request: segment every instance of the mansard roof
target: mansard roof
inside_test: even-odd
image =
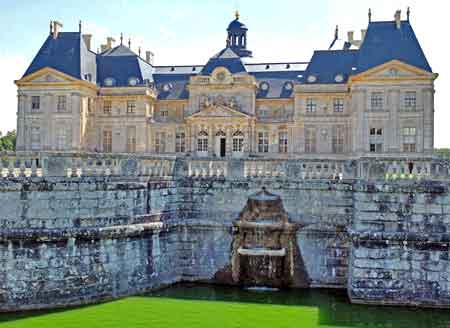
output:
[[[141,85],[147,82],[153,82],[153,67],[141,58],[130,49],[122,44],[97,55],[98,80],[98,84],[105,87],[105,80],[111,77],[114,81],[114,86],[130,86],[129,82],[130,78],[138,78],[138,85]]]
[[[395,21],[370,22],[364,41],[359,49],[359,53],[357,67],[359,73],[392,60],[398,60],[408,64],[422,69],[429,72],[433,72],[427,60],[417,39],[413,29],[409,21],[401,21],[400,28],[397,28]]]
[[[322,51],[315,51],[307,68],[304,75],[303,82],[308,83],[308,76],[314,76],[315,80],[311,83],[322,83],[326,84],[331,83],[346,83],[349,77],[352,73],[357,61],[358,55],[358,50],[324,50]],[[340,75],[343,79],[336,78]]]
[[[50,34],[23,76],[31,74],[45,67],[49,67],[78,79],[86,80],[103,87],[107,78],[114,80],[114,87],[130,86],[130,78],[137,78],[139,86],[153,81],[159,93],[159,99],[187,99],[189,95],[187,85],[191,76],[199,74],[210,75],[216,67],[225,67],[233,74],[249,74],[254,76],[260,85],[265,81],[264,88],[258,88],[257,98],[288,98],[292,96],[293,90],[290,83],[346,83],[351,75],[359,74],[372,68],[393,60],[397,60],[431,73],[431,68],[423,52],[409,21],[401,21],[399,29],[394,20],[383,22],[370,22],[364,39],[359,49],[328,50],[315,51],[309,63],[302,62],[288,63],[266,63],[254,64],[246,63],[236,51],[229,45],[207,61],[206,65],[180,66],[153,66],[123,44],[98,54],[88,50],[80,32],[59,32],[56,38]],[[232,27],[243,28],[242,24],[236,18]],[[311,80],[307,79],[311,75],[315,77]]]
[[[213,70],[217,67],[225,67],[233,74],[239,73],[246,72],[245,66],[240,56],[233,51],[230,47],[227,47],[209,59],[207,63],[203,68],[201,72],[202,75],[207,75],[211,74]]]
[[[89,73],[91,81],[95,82],[96,78],[96,54],[88,50],[79,32],[60,32],[56,38],[51,35],[49,35],[23,76],[26,76],[46,67],[52,68],[62,72],[78,79],[85,79]]]

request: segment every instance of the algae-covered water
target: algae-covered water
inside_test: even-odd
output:
[[[250,327],[265,328],[286,327],[294,328],[325,327],[346,328],[351,327],[404,328],[450,327],[450,310],[405,308],[401,307],[381,307],[349,304],[345,292],[326,290],[247,290],[236,288],[201,285],[179,285],[147,295],[128,298],[108,303],[65,310],[16,314],[0,314],[0,327],[57,327],[61,328],[90,327],[155,327],[159,328],[172,327],[195,328],[208,327]]]

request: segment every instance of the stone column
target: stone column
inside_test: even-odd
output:
[[[389,111],[389,120],[383,128],[383,137],[385,143],[385,147],[386,151],[395,153],[400,151],[400,128],[399,124],[400,96],[400,90],[396,89],[397,90],[388,90],[388,97],[387,108]]]
[[[17,131],[16,150],[21,151],[28,149],[31,145],[26,145],[25,133],[26,127],[26,103],[27,97],[24,95],[19,93],[17,96],[18,97],[17,118]]]

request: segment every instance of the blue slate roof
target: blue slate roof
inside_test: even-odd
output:
[[[395,59],[430,72],[433,72],[423,52],[409,21],[401,21],[401,29],[397,29],[395,21],[388,21],[386,22],[370,22],[364,41],[361,46],[359,52],[359,56],[357,64],[357,71],[362,72],[374,67]]]
[[[106,78],[113,78],[115,82],[114,86],[129,86],[129,78],[138,78],[139,82],[141,85],[147,80],[153,82],[152,72],[153,70],[152,66],[146,62],[133,52],[127,47],[122,44],[97,55],[98,79],[98,84],[104,86]]]
[[[48,67],[55,69],[78,79],[83,79],[85,74],[90,74],[95,82],[96,69],[95,66],[95,54],[87,50],[79,32],[60,32],[57,38],[55,40],[52,35],[49,35],[41,48],[26,71],[24,76],[31,74],[43,68]]]
[[[236,19],[231,22],[228,26],[227,31],[235,31],[248,30],[248,28],[244,25],[246,24],[241,23],[237,17]]]
[[[290,90],[286,87],[288,82],[289,82],[293,85],[298,82],[300,78],[304,73],[303,71],[273,71],[271,72],[258,72],[250,73],[257,79],[259,86],[262,82],[266,82],[270,87],[266,90],[258,89],[256,96],[259,99],[267,99],[286,98],[290,98],[293,94],[294,90],[292,87]]]
[[[244,72],[246,72],[245,66],[241,59],[241,57],[234,52],[230,47],[227,47],[211,58],[203,68],[201,72],[202,75],[210,75],[216,67],[225,67],[233,74]]]
[[[189,97],[189,93],[187,89],[187,85],[189,81],[189,77],[196,74],[154,74],[154,80],[156,88],[158,91],[158,100],[165,100],[188,99]],[[167,85],[169,90],[167,92],[164,88],[165,85]]]
[[[313,75],[317,78],[314,83],[337,83],[335,79],[338,74],[342,74],[343,79],[340,83],[344,83],[347,82],[348,78],[352,73],[352,67],[355,67],[358,56],[358,50],[325,50],[321,51],[315,51],[307,68],[304,75],[304,79],[305,83],[309,83],[307,81],[308,76]]]

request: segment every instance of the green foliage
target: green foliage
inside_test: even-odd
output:
[[[16,139],[16,131],[14,130],[6,133],[6,134],[4,137],[0,132],[0,151],[15,151]]]

